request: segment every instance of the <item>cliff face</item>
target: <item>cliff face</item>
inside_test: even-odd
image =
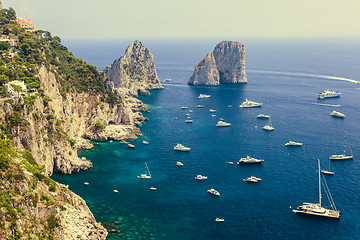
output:
[[[199,62],[196,66],[194,72],[189,81],[190,86],[191,85],[204,85],[215,86],[219,85],[219,72],[217,68],[214,56],[215,55],[211,52],[206,55],[204,59]]]
[[[67,174],[81,170],[86,170],[92,167],[92,163],[88,160],[84,159],[80,159],[77,155],[77,150],[69,140],[74,139],[77,145],[82,142],[86,143],[89,142],[83,138],[99,141],[105,141],[110,139],[119,140],[129,138],[135,138],[139,130],[135,125],[141,125],[141,121],[147,120],[138,112],[133,113],[132,109],[136,105],[138,111],[142,106],[142,103],[135,100],[131,101],[127,98],[120,104],[112,106],[110,104],[99,101],[99,96],[95,96],[89,93],[70,93],[64,98],[59,91],[59,87],[54,74],[42,66],[39,70],[40,85],[43,90],[45,95],[50,99],[45,103],[44,98],[37,97],[31,106],[24,104],[24,98],[17,99],[19,106],[25,106],[21,111],[21,116],[27,124],[14,127],[12,130],[13,135],[12,142],[15,147],[20,150],[28,150],[32,152],[39,165],[45,165],[47,175],[51,175],[54,172],[59,172]],[[13,112],[13,108],[11,104],[5,102],[0,114],[3,120],[9,120]],[[97,122],[103,125],[104,129],[97,129],[95,125]]]
[[[106,75],[110,77],[111,82],[110,84],[113,89],[118,88],[125,88],[131,95],[136,96],[140,93],[141,95],[145,95],[150,94],[148,90],[155,89],[163,89],[163,88],[157,75],[154,60],[152,55],[147,47],[145,48],[140,41],[135,41],[126,49],[125,55],[114,61],[112,65],[105,68]]]
[[[241,42],[237,41],[223,41],[217,44],[212,53],[207,54],[205,58],[197,64],[193,73],[188,83],[190,85],[205,85],[212,86],[217,85],[220,83],[246,83],[247,79],[245,69],[245,47]],[[218,72],[218,84],[214,84],[214,79],[216,79],[216,72]]]

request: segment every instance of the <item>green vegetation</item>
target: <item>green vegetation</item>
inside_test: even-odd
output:
[[[106,127],[107,126],[103,124],[99,121],[98,120],[95,124],[95,128],[100,132],[102,132]]]

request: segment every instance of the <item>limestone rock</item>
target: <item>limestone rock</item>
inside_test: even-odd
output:
[[[213,52],[207,54],[204,59],[197,64],[193,73],[188,83],[190,85],[205,85],[212,86],[219,85],[219,83],[247,83],[247,78],[245,68],[245,47],[241,42],[237,41],[223,41],[216,45]],[[216,85],[216,79],[218,80]]]
[[[211,52],[206,55],[204,59],[199,62],[196,66],[193,74],[190,79],[189,84],[190,85],[204,85],[215,86],[219,85],[219,72],[217,68],[214,56],[215,55]]]
[[[163,89],[157,74],[154,60],[152,55],[147,47],[145,48],[140,41],[135,41],[126,49],[125,55],[114,61],[112,65],[105,68],[106,75],[110,77],[112,84],[109,84],[114,88],[126,88],[131,95],[136,96],[139,94],[144,95],[149,95],[149,90],[156,89]]]

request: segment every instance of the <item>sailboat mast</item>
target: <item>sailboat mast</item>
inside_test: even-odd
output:
[[[320,165],[320,161],[318,158],[318,173],[319,177],[318,175],[319,179],[319,205],[321,208],[321,172]]]
[[[149,175],[151,178],[151,174],[149,170],[146,162],[145,161],[146,168]]]

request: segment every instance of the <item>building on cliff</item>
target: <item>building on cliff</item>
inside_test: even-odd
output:
[[[222,41],[214,48],[213,52],[208,53],[195,67],[194,71],[188,83],[190,85],[197,85],[216,86],[222,83],[247,83],[247,78],[245,70],[245,47],[241,42],[237,41]]]
[[[16,24],[22,28],[24,28],[26,32],[35,32],[36,30],[34,24],[33,24],[31,19],[16,18]]]

